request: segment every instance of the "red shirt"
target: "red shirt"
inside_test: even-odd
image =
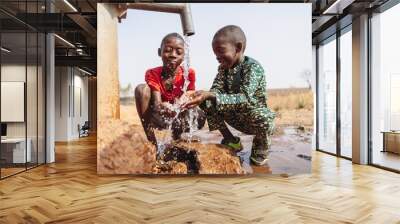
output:
[[[146,83],[148,84],[152,91],[159,91],[161,94],[162,101],[165,102],[167,101],[174,104],[175,99],[180,97],[183,93],[182,89],[184,84],[184,71],[182,66],[179,67],[176,72],[172,90],[168,91],[163,80],[161,76],[162,68],[161,66],[159,67],[153,68],[146,71],[145,78]],[[190,67],[188,76],[189,82],[189,86],[188,84],[187,90],[195,90],[195,71]]]

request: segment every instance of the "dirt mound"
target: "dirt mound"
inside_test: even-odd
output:
[[[101,174],[202,174],[244,174],[241,164],[240,158],[233,153],[227,148],[221,145],[215,144],[192,143],[180,142],[174,143],[165,149],[163,154],[157,161],[156,148],[146,139],[141,126],[131,124],[127,122],[119,120],[107,120],[109,121],[99,122],[98,145],[98,173]]]
[[[143,133],[142,127],[137,125],[133,125],[121,120],[108,120],[103,122],[99,122],[98,145],[98,173],[103,174],[145,174],[152,173],[152,170],[156,162],[156,149],[152,144],[148,142]]]

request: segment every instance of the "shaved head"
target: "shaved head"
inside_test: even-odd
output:
[[[171,38],[175,38],[180,40],[184,43],[185,42],[183,37],[180,34],[176,33],[170,33],[165,36],[163,38],[160,45],[160,48],[162,48],[165,42],[166,41]]]
[[[242,51],[244,52],[246,45],[246,37],[243,31],[239,26],[233,25],[228,25],[218,30],[214,36],[213,41],[219,38],[225,38],[233,44],[235,45],[238,43],[242,43],[243,47]]]

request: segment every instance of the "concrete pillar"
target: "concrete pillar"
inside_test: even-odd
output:
[[[55,45],[54,34],[50,33],[46,35],[46,80],[46,163],[50,163],[55,162],[55,147],[54,143],[55,129]],[[46,12],[54,12],[54,6],[50,1],[46,1]]]
[[[90,77],[88,80],[88,119],[90,123],[91,132],[92,131],[97,131],[97,78],[95,77]]]
[[[51,163],[55,161],[55,147],[54,143],[55,129],[55,58],[54,47],[55,49],[54,34],[47,34],[46,39],[46,99],[46,163]]]
[[[352,69],[352,93],[353,97],[352,102],[352,159],[354,163],[361,164],[368,164],[368,15],[364,14],[352,20],[353,21],[352,28]]]
[[[70,141],[71,123],[71,106],[73,98],[71,97],[72,93],[71,94],[72,82],[72,67],[56,67],[55,70],[56,75],[55,80],[55,87],[56,85],[55,92],[55,141]]]
[[[99,90],[97,94],[98,104],[98,121],[101,121],[109,119],[120,119],[119,88],[118,55],[118,16],[119,14],[115,5],[103,3],[97,5],[97,28],[98,32],[97,43],[97,59],[98,63],[97,68],[97,84]]]
[[[311,80],[312,85],[311,85],[313,93],[313,120],[314,118],[313,127],[312,147],[312,150],[316,150],[317,148],[316,142],[317,130],[317,126],[316,128],[317,122],[316,123],[317,118],[317,97],[316,99],[317,92],[317,87],[316,89],[317,82],[316,84],[317,77],[316,79],[317,71],[316,72],[317,64],[317,60],[316,56],[317,52],[317,49],[315,45],[313,45],[312,48],[312,82]]]

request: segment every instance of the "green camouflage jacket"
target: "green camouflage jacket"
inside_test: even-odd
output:
[[[243,112],[248,112],[254,110],[262,112],[270,116],[274,117],[274,113],[268,109],[267,104],[266,82],[265,77],[264,70],[260,64],[255,60],[247,56],[245,56],[243,61],[231,69],[224,69],[220,67],[218,69],[218,73],[214,81],[210,90],[216,94],[216,102],[217,110],[231,109]]]

